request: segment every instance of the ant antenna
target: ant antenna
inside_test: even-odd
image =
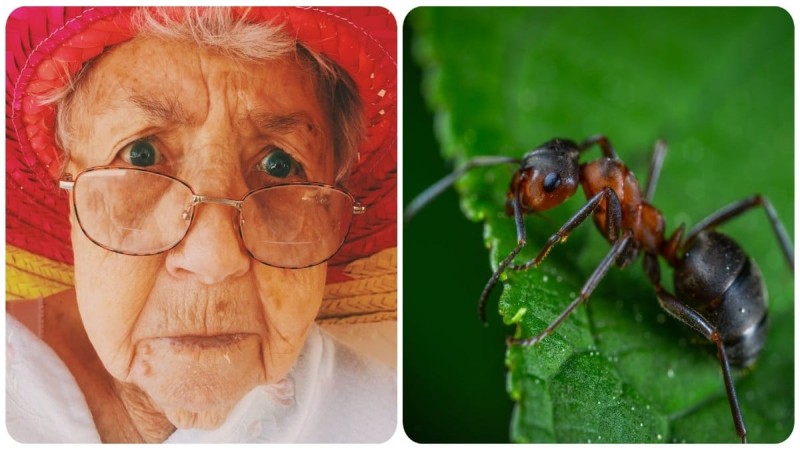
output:
[[[468,171],[477,167],[483,167],[504,164],[520,164],[521,160],[517,158],[502,156],[479,156],[470,160],[463,166],[457,169],[434,184],[421,193],[411,201],[405,209],[403,216],[404,224],[408,223],[417,213],[421,209],[436,198],[445,190],[451,186],[462,176]]]

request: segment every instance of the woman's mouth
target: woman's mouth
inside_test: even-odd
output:
[[[202,335],[189,335],[166,338],[173,346],[181,348],[198,348],[202,349],[211,348],[219,348],[234,345],[239,343],[251,335],[246,333],[234,333],[230,334],[224,334],[204,336]]]

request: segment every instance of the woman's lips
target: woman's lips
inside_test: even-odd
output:
[[[198,335],[190,335],[166,338],[174,346],[206,349],[207,348],[218,348],[236,345],[248,337],[253,335],[246,333],[234,333],[230,334],[223,334],[206,336]]]

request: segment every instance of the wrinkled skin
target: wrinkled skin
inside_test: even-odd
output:
[[[220,425],[234,404],[257,385],[280,381],[293,365],[319,308],[325,283],[326,264],[295,270],[268,267],[250,258],[239,238],[234,207],[205,203],[197,207],[193,224],[184,241],[171,250],[155,256],[128,256],[107,251],[88,240],[72,214],[76,294],[81,321],[102,365],[117,385],[114,402],[123,402],[136,430],[156,429],[148,440],[161,440],[171,432],[165,418],[176,427],[214,428]],[[201,195],[239,199],[249,190],[255,168],[274,147],[280,147],[302,166],[302,174],[291,175],[293,179],[332,183],[335,170],[330,125],[309,78],[293,57],[269,63],[235,63],[225,57],[186,45],[139,38],[118,46],[98,60],[76,91],[81,100],[67,118],[73,130],[68,171],[74,175],[88,167],[104,165],[131,165],[124,159],[132,142],[146,137],[160,153],[158,169],[179,177]],[[263,118],[293,116],[294,120],[280,126]]]

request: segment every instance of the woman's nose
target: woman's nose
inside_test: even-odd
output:
[[[240,238],[236,223],[238,211],[232,206],[209,203],[202,203],[195,206],[193,222],[183,241],[176,247],[168,252],[166,260],[166,268],[171,275],[177,277],[195,277],[204,284],[211,285],[244,275],[249,270],[251,259]]]

